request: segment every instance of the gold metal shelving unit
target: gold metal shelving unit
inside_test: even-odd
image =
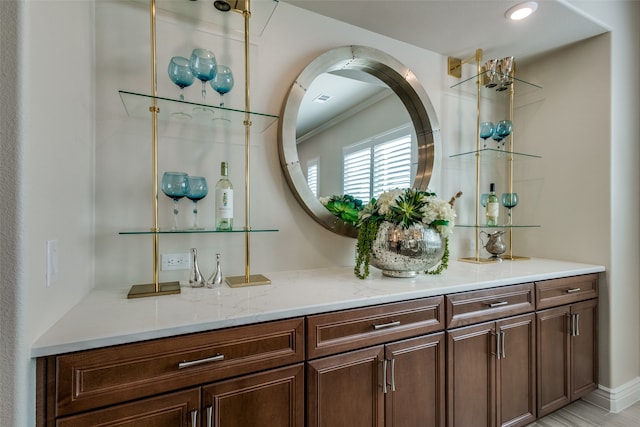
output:
[[[173,231],[161,230],[158,225],[158,120],[163,119],[180,104],[196,104],[159,97],[157,93],[156,32],[156,0],[149,0],[151,71],[151,93],[147,95],[123,91],[119,92],[128,114],[135,116],[145,110],[151,114],[151,133],[152,225],[149,230],[140,230],[124,231],[119,234],[149,234],[152,239],[153,265],[153,283],[133,285],[128,294],[128,298],[136,298],[180,293],[180,282],[159,283],[159,236],[167,234],[205,233],[215,233],[215,230],[203,230],[193,231],[187,230]],[[245,132],[245,198],[244,202],[245,214],[245,223],[242,230],[234,230],[245,235],[245,272],[244,276],[226,277],[229,287],[236,287],[269,284],[270,280],[261,274],[250,274],[250,234],[255,232],[278,231],[271,229],[252,230],[250,223],[250,140],[251,126],[256,122],[261,130],[264,130],[277,120],[277,116],[250,112],[249,24],[251,16],[251,7],[250,0],[234,0],[230,2],[219,0],[214,2],[215,8],[222,12],[232,11],[240,13],[244,20],[245,96],[245,110],[238,110],[207,105],[207,108],[224,110],[227,114],[236,119],[235,123],[241,122]],[[147,107],[141,108],[141,103]]]
[[[457,78],[462,79],[462,67],[466,64],[476,64],[476,73],[472,76],[455,84],[451,88],[473,81],[476,85],[476,146],[475,150],[453,155],[449,158],[468,158],[473,156],[475,161],[475,225],[455,225],[459,227],[473,228],[475,232],[475,256],[460,258],[460,261],[475,263],[490,263],[497,262],[501,259],[510,260],[526,260],[530,257],[513,255],[513,230],[520,228],[540,227],[537,225],[504,225],[492,227],[481,226],[480,195],[481,158],[501,157],[501,161],[508,160],[508,192],[513,192],[513,182],[514,160],[519,159],[537,159],[541,156],[517,152],[515,151],[513,133],[509,136],[508,149],[504,151],[486,148],[482,148],[479,132],[481,119],[481,91],[486,81],[486,71],[483,66],[483,49],[477,49],[474,56],[464,59],[448,57],[448,75]],[[481,258],[480,253],[480,230],[485,227],[491,229],[505,229],[509,232],[508,241],[508,252],[499,259],[493,258]],[[540,86],[515,78],[515,63],[509,76],[513,83],[509,85],[508,93],[509,99],[509,120],[513,120],[514,99],[516,82],[539,90]]]

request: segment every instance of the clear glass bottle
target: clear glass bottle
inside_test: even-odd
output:
[[[499,209],[500,205],[499,201],[495,192],[495,184],[491,182],[490,186],[490,190],[489,194],[487,198],[486,211],[486,226],[498,226]]]
[[[230,231],[233,227],[233,187],[228,177],[228,166],[227,162],[221,162],[221,178],[217,183],[215,189],[216,217],[215,222],[216,226],[216,230],[223,231]]]
[[[191,287],[196,288],[202,287],[205,285],[204,280],[201,273],[198,265],[197,252],[196,248],[191,248],[191,270],[189,278],[189,283]]]

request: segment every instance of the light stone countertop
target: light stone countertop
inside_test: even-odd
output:
[[[438,276],[421,274],[414,278],[391,278],[382,276],[379,270],[372,268],[370,276],[364,280],[356,278],[351,267],[347,267],[262,273],[272,281],[271,285],[230,288],[224,284],[218,289],[182,287],[181,294],[131,299],[126,299],[129,288],[93,290],[37,340],[32,346],[31,355],[36,357],[217,329],[331,311],[452,293],[606,271],[603,266],[545,259],[533,259],[524,261],[504,261],[500,263],[480,264],[451,261],[448,269]]]

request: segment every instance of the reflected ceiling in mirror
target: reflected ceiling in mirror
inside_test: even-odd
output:
[[[343,166],[346,152],[381,135],[388,139],[400,134],[410,134],[413,142],[411,173],[404,185],[425,190],[429,183],[433,167],[435,144],[440,144],[440,134],[435,112],[425,91],[411,71],[392,57],[376,49],[360,46],[345,46],[328,51],[318,57],[303,70],[291,87],[283,105],[279,129],[279,151],[281,164],[288,183],[297,200],[312,218],[328,229],[342,235],[354,237],[358,234],[355,227],[332,214],[317,197],[342,194],[346,180],[343,176]],[[316,156],[322,167],[324,177],[319,190],[308,184],[307,175],[310,159],[319,149],[322,154]],[[370,181],[377,181],[375,174]],[[361,196],[364,203],[370,201]]]

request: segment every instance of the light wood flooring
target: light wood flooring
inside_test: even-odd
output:
[[[528,425],[527,427],[640,427],[640,402],[639,402],[619,413],[610,413],[603,409],[581,400],[578,401],[540,419],[536,422]]]

